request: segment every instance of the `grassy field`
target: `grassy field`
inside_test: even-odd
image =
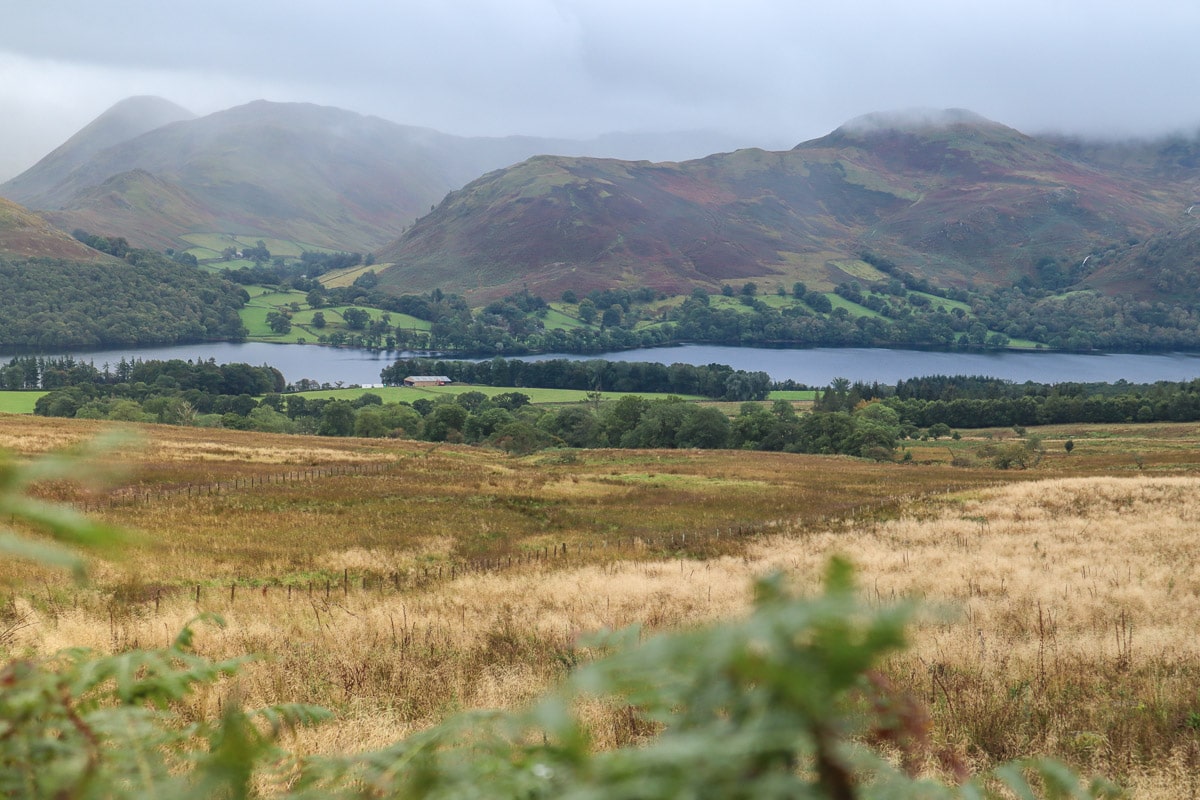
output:
[[[47,393],[43,391],[0,391],[0,413],[7,414],[31,414],[38,399]]]
[[[64,576],[8,560],[0,565],[10,604],[0,625],[11,653],[42,653],[80,644],[104,651],[162,645],[197,611],[218,611],[229,625],[201,630],[198,647],[209,656],[262,653],[237,682],[189,699],[190,713],[213,714],[234,690],[250,704],[301,701],[324,704],[339,713],[336,722],[295,738],[295,749],[326,752],[380,746],[459,709],[519,705],[556,681],[580,657],[579,632],[639,623],[652,632],[745,613],[751,577],[782,567],[799,586],[813,586],[829,553],[845,553],[860,567],[860,583],[873,603],[914,596],[931,610],[913,635],[913,649],[888,663],[886,674],[931,713],[930,771],[942,751],[974,769],[1019,755],[1050,754],[1128,783],[1138,798],[1195,797],[1199,772],[1200,673],[1200,561],[1194,526],[1200,514],[1200,425],[1061,426],[1039,430],[1048,452],[1034,469],[952,468],[950,457],[1013,433],[983,430],[959,441],[914,442],[912,464],[767,453],[683,451],[550,451],[518,458],[478,449],[404,441],[336,439],[149,426],[130,430],[141,438],[102,459],[119,470],[105,487],[46,484],[36,490],[46,498],[89,503],[98,517],[137,532],[118,558],[98,558],[89,587],[74,586]],[[0,419],[0,446],[27,455],[85,440],[103,429],[97,423],[16,416]],[[618,709],[597,708],[588,712],[598,747],[637,739]]]
[[[590,327],[583,323],[576,317],[568,313],[564,310],[565,304],[557,303],[559,304],[552,304],[542,321],[547,330],[569,330],[579,328],[585,328]]]
[[[350,333],[343,316],[349,306],[328,306],[316,309],[309,307],[306,293],[293,290],[283,291],[261,286],[246,287],[251,299],[239,313],[251,340],[281,343],[316,342],[321,335],[337,332]],[[389,315],[391,325],[411,330],[429,331],[431,323],[406,314],[389,312],[373,308],[362,308],[373,322],[385,314]],[[292,328],[287,334],[280,334],[271,330],[267,323],[267,315],[275,310],[290,314]],[[312,325],[313,317],[318,311],[326,318],[326,326],[319,329]]]
[[[351,286],[357,278],[369,271],[382,269],[382,265],[359,265],[342,269],[332,270],[321,275],[318,279],[321,284],[328,288],[339,288]]]
[[[285,240],[248,234],[242,235],[218,233],[193,233],[183,235],[181,238],[193,245],[188,251],[201,260],[209,258],[219,258],[222,251],[229,247],[240,250],[246,247],[256,247],[258,241],[262,241],[273,256],[282,256],[288,258],[299,258],[304,251],[317,252],[332,252],[328,249],[291,240]]]
[[[272,291],[264,290],[252,295],[250,300],[239,312],[243,324],[248,330],[248,338],[252,340],[282,343],[299,343],[303,341],[315,341],[316,337],[313,333],[295,324],[287,334],[276,333],[267,325],[267,314],[287,308],[294,302],[301,307],[307,307],[306,294],[298,291]],[[257,289],[262,287],[251,287]]]
[[[883,318],[882,314],[864,306],[853,302],[835,293],[830,292],[825,294],[832,304],[833,309],[844,309],[849,313],[851,317],[857,317],[862,316],[872,318]]]

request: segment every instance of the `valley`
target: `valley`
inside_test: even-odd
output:
[[[1082,798],[1073,774],[1109,776],[1141,799],[1200,793],[1197,506],[1200,483],[1200,383],[1188,353],[1200,352],[1200,229],[1191,214],[1200,182],[1200,138],[1111,143],[1030,135],[961,109],[915,119],[871,114],[787,150],[736,149],[655,162],[613,150],[621,141],[458,136],[320,105],[258,101],[200,116],[157,97],[122,101],[0,190],[0,349],[15,353],[0,370],[0,515],[8,518],[0,564],[0,738],[44,755],[10,759],[32,783],[69,773],[159,793],[206,774],[232,796],[389,796],[499,781],[517,797],[628,779],[640,798],[681,747],[737,785],[760,778],[850,785],[874,775],[912,792],[911,774],[943,783],[950,798],[965,777],[1031,797],[1060,779]],[[1097,353],[1186,362],[1166,378],[1067,370]],[[765,370],[817,346],[844,370],[811,382]],[[947,363],[953,355],[980,369],[846,377],[856,359],[901,364]],[[701,352],[744,347],[745,368],[708,357],[672,364],[634,360],[682,343]],[[1049,359],[1044,380],[997,379],[987,365],[1006,357]],[[149,346],[200,348],[97,362],[74,353]],[[354,379],[314,377],[322,362],[354,359]],[[273,355],[218,363],[205,347]],[[595,634],[626,629],[624,648]],[[413,375],[449,385],[404,387]],[[803,742],[779,745],[776,724]]]

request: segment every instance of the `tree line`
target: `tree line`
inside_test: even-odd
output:
[[[697,395],[714,399],[737,401],[766,399],[772,385],[770,377],[764,372],[750,372],[719,364],[700,366],[678,363],[667,365],[659,363],[556,359],[537,361],[512,360],[498,357],[477,362],[455,360],[425,359],[399,359],[380,373],[384,385],[401,385],[406,377],[413,375],[443,375],[459,382],[488,386],[568,389],[584,391],[634,392],[662,394]]]
[[[1018,383],[980,376],[930,376],[901,381],[894,386],[837,381],[818,396],[816,407],[824,409],[839,409],[878,401],[895,411],[906,428],[928,428],[940,423],[954,428],[1006,427],[1078,423],[1200,422],[1200,379],[1180,382],[1161,381],[1150,384],[1112,383]]]

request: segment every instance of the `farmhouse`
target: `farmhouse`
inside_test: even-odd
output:
[[[433,386],[443,386],[451,383],[451,379],[445,376],[408,376],[403,381],[403,385],[412,387]]]

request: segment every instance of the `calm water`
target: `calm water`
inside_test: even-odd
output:
[[[1028,352],[968,353],[856,348],[821,348],[793,350],[696,345],[688,345],[585,356],[549,354],[532,358],[603,359],[618,361],[648,361],[702,365],[717,362],[750,371],[765,371],[775,380],[789,379],[815,386],[826,385],[835,377],[892,384],[901,379],[936,374],[986,375],[1021,382],[1114,382],[1123,379],[1132,383],[1200,379],[1200,354],[1077,354]],[[202,360],[215,359],[218,363],[244,362],[256,365],[269,364],[279,369],[290,383],[305,378],[324,383],[365,384],[380,383],[380,371],[402,354],[306,345],[284,345],[261,343],[217,343],[153,348],[70,353],[75,358],[102,368],[106,364],[115,365],[121,358]],[[0,355],[0,364],[12,357]]]

